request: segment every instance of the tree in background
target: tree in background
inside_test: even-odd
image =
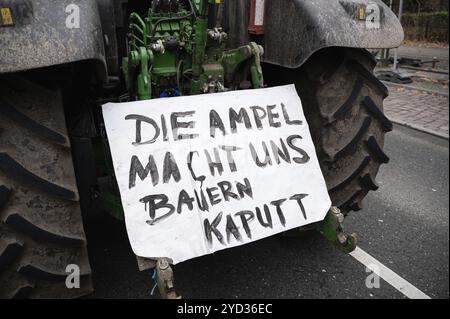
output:
[[[440,12],[449,10],[449,0],[404,0],[404,11],[412,13],[431,12]],[[398,10],[399,0],[393,0],[393,10],[396,11]],[[389,6],[390,0],[382,0]]]
[[[448,18],[449,0],[404,0],[404,14],[402,20],[402,24],[405,31],[405,36],[407,40],[430,42],[448,43]],[[395,13],[398,13],[399,5],[400,0],[382,0],[388,5],[392,2],[392,8]]]

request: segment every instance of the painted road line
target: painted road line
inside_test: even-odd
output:
[[[378,275],[393,287],[399,291],[407,297],[411,299],[432,299],[420,290],[388,268],[373,257],[357,246],[354,251],[350,253],[350,255],[369,269],[370,269]]]

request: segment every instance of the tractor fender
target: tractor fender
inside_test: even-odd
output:
[[[265,0],[264,31],[263,40],[265,52],[263,61],[269,63],[291,68],[296,68],[302,65],[315,52],[326,47],[342,47],[371,49],[392,48],[400,46],[404,38],[404,34],[401,24],[393,12],[380,0]],[[253,38],[248,32],[248,27],[250,12],[250,0],[228,0],[225,6],[225,14],[224,23],[229,35],[232,46],[243,45]],[[373,24],[371,20],[367,21],[368,15],[379,19],[379,24]]]
[[[56,1],[40,0],[0,0],[0,8],[9,8],[12,16],[13,24],[0,26],[0,73],[9,73],[88,60],[95,61],[96,69],[102,78],[106,79],[107,71],[104,38],[97,1],[75,0],[60,0]]]

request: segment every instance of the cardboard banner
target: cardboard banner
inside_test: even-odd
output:
[[[103,114],[115,171],[125,215],[126,226],[133,251],[138,256],[150,258],[169,257],[176,263],[224,249],[244,244],[301,226],[323,220],[331,205],[325,182],[318,161],[299,97],[293,85],[279,87],[202,95],[159,99],[125,103],[109,103],[103,106]]]

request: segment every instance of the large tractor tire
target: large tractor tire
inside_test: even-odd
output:
[[[369,52],[362,50],[340,49],[330,49],[318,53],[303,67],[296,82],[305,110],[322,169],[333,205],[338,206],[345,215],[350,211],[358,211],[362,209],[362,201],[369,191],[378,189],[376,178],[380,165],[389,161],[388,157],[383,151],[385,134],[393,129],[393,125],[383,112],[383,101],[388,95],[388,89],[374,76],[373,72],[376,62]]]
[[[385,134],[393,129],[393,125],[383,112],[383,101],[388,95],[388,89],[374,76],[373,72],[376,62],[372,55],[364,50],[336,48],[322,50],[312,56],[306,64],[297,70],[281,73],[279,68],[268,68],[275,80],[272,84],[295,83],[303,105],[304,110],[316,148],[320,163],[333,205],[338,206],[344,214],[362,209],[362,201],[369,191],[378,189],[376,178],[380,165],[389,161],[389,157],[383,152]]]
[[[61,94],[59,90],[51,90],[21,78],[11,77],[0,77],[0,298],[58,298],[79,297],[92,291],[92,287],[85,235],[82,222],[69,138],[68,139]],[[77,273],[69,265],[78,265],[80,277],[80,287],[68,289],[66,285],[67,275]],[[68,283],[76,284],[76,280],[69,277]]]

